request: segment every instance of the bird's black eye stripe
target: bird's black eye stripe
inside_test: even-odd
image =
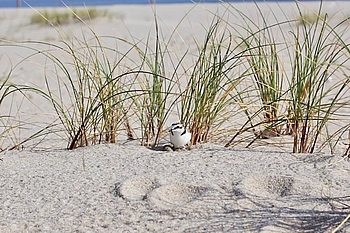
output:
[[[180,129],[183,127],[181,126],[177,126],[172,130]]]
[[[185,134],[186,134],[186,130],[185,128],[182,134],[181,132],[181,136]]]

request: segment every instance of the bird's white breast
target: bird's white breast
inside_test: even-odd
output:
[[[189,132],[184,133],[186,134],[180,135],[183,133],[178,131],[174,131],[170,133],[170,139],[171,143],[174,145],[174,148],[180,148],[190,143],[191,137],[191,133]]]

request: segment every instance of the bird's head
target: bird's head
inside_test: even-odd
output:
[[[184,126],[180,123],[173,123],[171,126],[170,131],[173,135],[174,132],[181,132],[181,134],[184,130]]]

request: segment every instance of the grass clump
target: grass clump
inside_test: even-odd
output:
[[[267,22],[264,20],[261,26],[252,21],[254,27],[247,27],[246,29],[247,37],[241,37],[242,43],[245,49],[242,51],[243,55],[246,60],[247,71],[246,75],[250,77],[253,85],[252,90],[253,92],[247,97],[248,102],[252,101],[256,103],[257,109],[256,111],[246,111],[249,125],[254,126],[252,129],[257,138],[263,138],[274,137],[282,134],[281,119],[284,117],[280,115],[282,110],[283,87],[283,83],[286,78],[285,72],[279,56],[279,49],[285,44],[277,42],[277,40],[272,31],[276,29],[276,26],[269,26]],[[244,103],[246,100],[242,99]]]
[[[37,54],[42,54],[53,64],[45,77],[46,91],[36,90],[50,101],[68,137],[68,149],[104,142],[115,143],[122,130],[126,130],[127,138],[139,138],[142,145],[154,147],[167,135],[166,126],[174,114],[192,133],[192,144],[204,143],[221,134],[231,134],[226,146],[231,146],[244,142],[247,147],[259,142],[264,144],[264,139],[285,136],[292,138],[291,147],[293,152],[312,153],[327,146],[333,152],[335,147],[349,128],[348,115],[345,110],[349,102],[349,49],[345,40],[344,22],[331,26],[327,14],[321,17],[322,3],[313,22],[298,19],[306,17],[298,2],[296,6],[298,14],[296,18],[279,21],[276,15],[272,12],[272,20],[256,5],[261,21],[257,21],[231,5],[227,5],[223,14],[213,13],[212,21],[206,26],[204,39],[194,38],[196,49],[194,53],[189,46],[184,50],[173,48],[176,32],[183,20],[174,28],[168,37],[164,37],[154,8],[154,31],[144,40],[138,40],[131,35],[132,41],[114,37],[98,37],[90,27],[89,34],[83,33],[82,39],[75,37],[63,40],[61,45],[41,43],[38,44],[54,48],[71,59],[69,63],[63,62],[60,56],[50,50],[35,50]],[[84,19],[98,18],[99,12],[91,11],[85,15],[79,11],[71,10],[69,15],[50,22],[48,14],[41,13],[42,18],[54,25],[63,23],[67,17],[71,20],[78,19],[84,23]],[[130,48],[124,52],[104,44],[107,40],[126,45]],[[53,83],[58,86],[57,91]]]
[[[77,9],[75,9],[73,8],[72,11],[73,11],[72,14],[73,19],[77,19],[85,21],[86,20],[94,19],[99,17],[103,17],[107,15],[107,11],[105,10],[99,10],[96,8]]]
[[[69,134],[69,140],[68,149],[104,142],[112,143],[116,142],[118,133],[123,122],[126,121],[126,95],[128,88],[123,81],[123,77],[128,75],[125,73],[118,75],[117,70],[123,59],[112,62],[107,54],[109,49],[102,46],[98,37],[94,34],[95,45],[92,45],[90,41],[85,40],[81,41],[77,40],[78,49],[75,45],[66,44],[67,47],[63,51],[71,56],[74,69],[74,77],[68,70],[67,64],[59,63],[56,57],[52,57],[58,67],[64,71],[66,80],[62,80],[58,75],[57,79],[57,83],[63,83],[60,93],[66,92],[71,98],[68,105],[60,101],[60,97],[56,100],[57,97],[50,94],[50,98],[56,111],[65,127],[65,131]],[[49,82],[47,82],[48,93],[52,93]]]
[[[40,12],[31,16],[30,22],[33,24],[46,25],[50,22],[56,25],[64,24],[68,23],[71,19],[69,12],[62,12],[54,11],[48,12],[50,11],[46,10],[42,12]]]
[[[284,133],[283,127],[287,119],[285,112],[285,105],[286,92],[284,83],[288,79],[285,68],[280,54],[288,50],[287,39],[282,30],[283,26],[288,25],[288,21],[273,23],[269,23],[269,20],[257,6],[257,11],[263,22],[256,21],[237,9],[232,7],[239,21],[237,24],[231,26],[232,30],[236,32],[238,47],[243,60],[242,84],[238,88],[236,101],[245,116],[246,120],[237,131],[226,146],[241,142],[238,138],[244,134],[243,141],[248,141],[247,148],[257,140],[271,138],[279,136]],[[283,38],[283,40],[279,42],[278,37]],[[276,17],[273,13],[271,17]]]
[[[180,25],[178,24],[168,38],[164,38],[157,17],[155,10],[154,13],[154,19],[155,27],[154,36],[148,35],[147,39],[145,43],[135,43],[135,48],[140,58],[140,67],[139,74],[135,76],[135,80],[136,86],[140,87],[143,94],[133,99],[134,113],[140,124],[141,138],[141,144],[147,146],[156,147],[163,136],[168,118],[173,111],[178,102],[179,97],[178,94],[182,70],[182,62],[186,55],[186,52],[180,55],[176,50],[171,47],[171,41],[176,33],[176,28]]]
[[[298,27],[292,27],[293,20],[268,24],[263,19],[263,27],[258,27],[253,21],[249,21],[245,15],[240,14],[245,22],[251,22],[246,26],[249,37],[242,37],[244,42],[243,51],[247,60],[247,70],[251,71],[250,75],[254,85],[249,93],[241,98],[247,116],[247,120],[242,127],[226,145],[232,145],[237,140],[238,136],[252,130],[257,136],[248,142],[248,147],[259,138],[269,138],[287,134],[293,137],[293,152],[306,153],[312,153],[326,145],[333,152],[332,139],[343,133],[345,128],[341,127],[342,130],[330,132],[330,126],[335,126],[336,122],[347,117],[347,114],[343,111],[349,103],[349,98],[347,97],[349,80],[345,74],[348,72],[348,65],[347,47],[342,38],[343,32],[339,27],[340,23],[334,27],[328,24],[327,17],[316,17],[313,23],[302,21]],[[282,35],[283,41],[279,41],[271,33],[272,29]],[[289,36],[285,34],[282,26],[290,27]],[[263,126],[261,133],[256,133],[256,128]],[[298,3],[297,5],[301,19],[303,14]],[[317,14],[321,15],[322,3]],[[257,93],[256,97],[250,93]]]
[[[309,153],[313,153],[317,145],[318,139],[323,136],[326,142],[330,143],[329,139],[334,137],[327,128],[337,119],[341,119],[340,110],[347,108],[350,99],[346,96],[350,79],[345,75],[348,71],[348,58],[343,56],[348,51],[347,46],[341,38],[341,34],[336,32],[339,25],[334,27],[328,24],[325,18],[318,17],[315,23],[311,25],[306,22],[301,25],[293,35],[295,43],[295,47],[290,88],[290,94],[291,98],[290,111],[291,127],[294,135],[293,152]],[[330,85],[329,80],[335,78],[341,81],[332,81],[335,83]]]
[[[181,96],[181,120],[185,125],[189,125],[189,129],[192,133],[192,144],[207,142],[219,129],[226,119],[225,115],[233,101],[233,91],[240,81],[239,77],[234,77],[233,71],[238,64],[234,51],[232,37],[231,33],[227,30],[225,21],[221,17],[216,17],[212,22],[205,36],[203,45],[197,44],[199,53],[193,67],[190,77],[188,78],[186,87]]]
[[[75,8],[71,9],[49,10],[39,11],[31,16],[30,21],[32,24],[45,25],[58,25],[67,24],[73,22],[77,20],[81,21],[90,20],[100,17],[103,17],[107,15],[107,11],[94,8],[74,9]]]
[[[62,40],[62,46],[41,42],[30,42],[32,48],[36,53],[44,56],[47,61],[47,66],[51,69],[45,69],[45,78],[46,90],[35,88],[31,91],[38,93],[50,102],[60,122],[67,139],[67,149],[74,149],[79,147],[107,142],[108,143],[115,143],[123,125],[128,122],[127,113],[130,107],[127,106],[127,99],[132,96],[129,92],[137,93],[128,89],[126,76],[133,74],[133,72],[120,72],[123,68],[124,60],[128,60],[126,54],[121,54],[115,49],[104,46],[100,38],[90,29],[89,39],[86,33],[82,39],[74,37],[69,40]],[[71,62],[63,62],[62,57],[69,58]],[[50,49],[37,49],[38,46],[47,47]],[[130,129],[126,129],[128,134],[130,136]]]
[[[306,14],[308,13],[301,13],[300,11],[300,16],[298,20],[297,21],[297,25],[299,26],[312,25],[316,23],[320,22],[320,20],[325,21],[327,16],[325,15],[320,15],[319,12],[313,12]]]

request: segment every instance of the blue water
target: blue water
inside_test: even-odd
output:
[[[150,0],[64,0],[65,4],[69,6],[82,6],[87,5],[85,6],[103,5],[126,4],[149,4]],[[17,7],[18,2],[23,7],[28,7],[27,3],[28,4],[34,7],[51,6],[51,7],[64,6],[61,0],[27,0],[23,1],[15,0],[0,0],[0,7]],[[211,3],[216,2],[220,2],[220,0],[193,0],[195,1],[189,0],[152,0],[159,4],[172,3],[183,3],[200,2]],[[244,1],[242,0],[227,0],[230,1]]]

